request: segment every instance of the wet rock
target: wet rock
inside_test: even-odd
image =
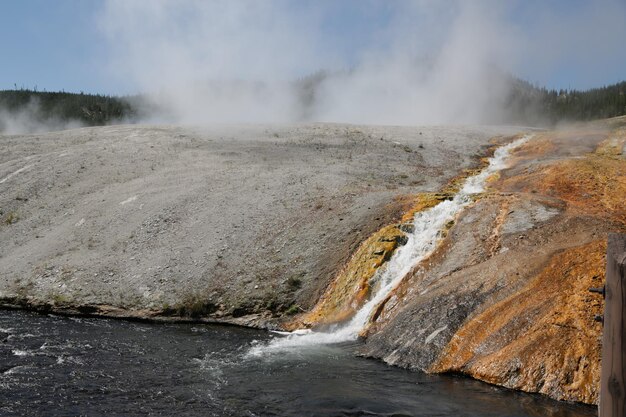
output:
[[[230,314],[233,318],[237,318],[245,316],[249,314],[253,313],[253,309],[252,309],[248,306],[240,306],[232,309]]]
[[[405,235],[400,235],[396,237],[396,241],[398,245],[403,246],[408,242],[408,237]]]

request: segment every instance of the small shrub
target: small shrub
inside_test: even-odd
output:
[[[297,289],[301,287],[302,283],[301,276],[297,275],[293,275],[288,278],[287,281],[288,286],[293,289]]]
[[[10,225],[16,223],[19,219],[19,217],[16,212],[9,212],[4,220],[5,224]]]
[[[285,312],[286,315],[294,315],[300,312],[301,310],[301,308],[296,304],[292,304]]]
[[[267,300],[265,304],[265,308],[268,310],[272,312],[277,312],[281,310],[282,305],[277,300],[272,298],[272,299]]]
[[[210,301],[202,299],[196,296],[190,296],[173,306],[171,306],[167,303],[164,303],[162,310],[162,314],[168,316],[178,316],[196,318],[209,315],[217,311],[218,307]]]
[[[66,305],[70,303],[70,299],[66,295],[58,293],[54,293],[52,297],[52,301],[54,306],[61,306]]]

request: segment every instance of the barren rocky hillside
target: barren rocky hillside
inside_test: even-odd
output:
[[[225,126],[209,129],[124,126],[88,128],[28,136],[0,136],[0,296],[6,304],[59,310],[132,316],[202,316],[266,326],[279,318],[310,308],[359,243],[378,228],[394,221],[404,208],[404,196],[441,187],[462,169],[476,165],[492,136],[515,133],[516,128],[403,128],[319,124],[284,126]]]

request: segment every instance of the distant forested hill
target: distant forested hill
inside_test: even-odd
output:
[[[130,99],[111,96],[57,92],[41,92],[24,89],[18,90],[8,90],[0,91],[0,111],[10,114],[19,115],[26,113],[33,119],[39,122],[53,121],[57,123],[70,122],[89,126],[102,125],[127,120],[132,121],[138,114]]]
[[[626,81],[603,87],[584,91],[574,90],[550,90],[538,87],[520,79],[512,78],[510,83],[511,88],[505,104],[510,122],[535,125],[549,125],[564,121],[583,121],[608,118],[626,115]]]
[[[497,89],[501,95],[492,98],[493,118],[482,122],[496,124],[513,124],[550,127],[560,122],[575,121],[586,121],[626,115],[626,81],[611,85],[584,91],[576,90],[549,90],[545,88],[536,86],[526,81],[502,72],[494,71],[491,80],[492,84],[506,87]],[[338,75],[321,71],[297,81],[299,97],[303,109],[302,114],[308,115],[315,106],[317,92],[326,79],[334,77]]]
[[[167,113],[167,106],[161,106],[141,95],[122,97],[77,93],[55,92],[40,92],[32,90],[21,89],[0,91],[0,133],[21,133],[63,129],[73,127],[137,122],[143,120],[167,120],[172,122],[176,119]],[[483,122],[502,124],[515,124],[539,126],[550,126],[563,121],[584,121],[626,115],[626,81],[585,91],[571,90],[548,90],[512,76],[500,74],[499,83],[508,86],[507,93],[496,99],[497,118]],[[294,82],[293,86],[299,100],[301,120],[306,121],[314,119],[317,93],[326,79],[337,75],[320,72]]]

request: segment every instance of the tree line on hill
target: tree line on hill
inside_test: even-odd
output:
[[[560,122],[577,121],[585,121],[609,118],[626,115],[626,81],[603,87],[584,91],[576,90],[562,90],[548,89],[535,86],[523,80],[513,78],[510,83],[511,87],[504,105],[507,110],[508,122],[533,125],[546,125],[550,126]]]
[[[41,124],[51,124],[59,127],[67,124],[82,126],[95,126],[136,120],[138,114],[137,107],[133,102],[134,97],[119,97],[91,94],[60,92],[42,92],[26,89],[0,91],[0,113],[5,115],[0,118],[0,131],[10,128],[12,123],[28,123],[34,126]]]
[[[166,110],[151,102],[147,96],[138,95],[121,97],[104,95],[60,92],[42,92],[28,89],[0,90],[0,133],[19,133],[61,129],[80,126],[92,126],[138,122],[156,114],[167,119]],[[542,126],[551,126],[564,121],[585,121],[626,115],[626,81],[611,85],[584,91],[574,90],[550,90],[511,76],[506,76],[507,94],[500,98],[500,118],[488,122]],[[310,110],[315,106],[316,90],[329,74],[317,73],[294,82],[294,86],[300,103],[302,119],[306,121],[314,113]]]

